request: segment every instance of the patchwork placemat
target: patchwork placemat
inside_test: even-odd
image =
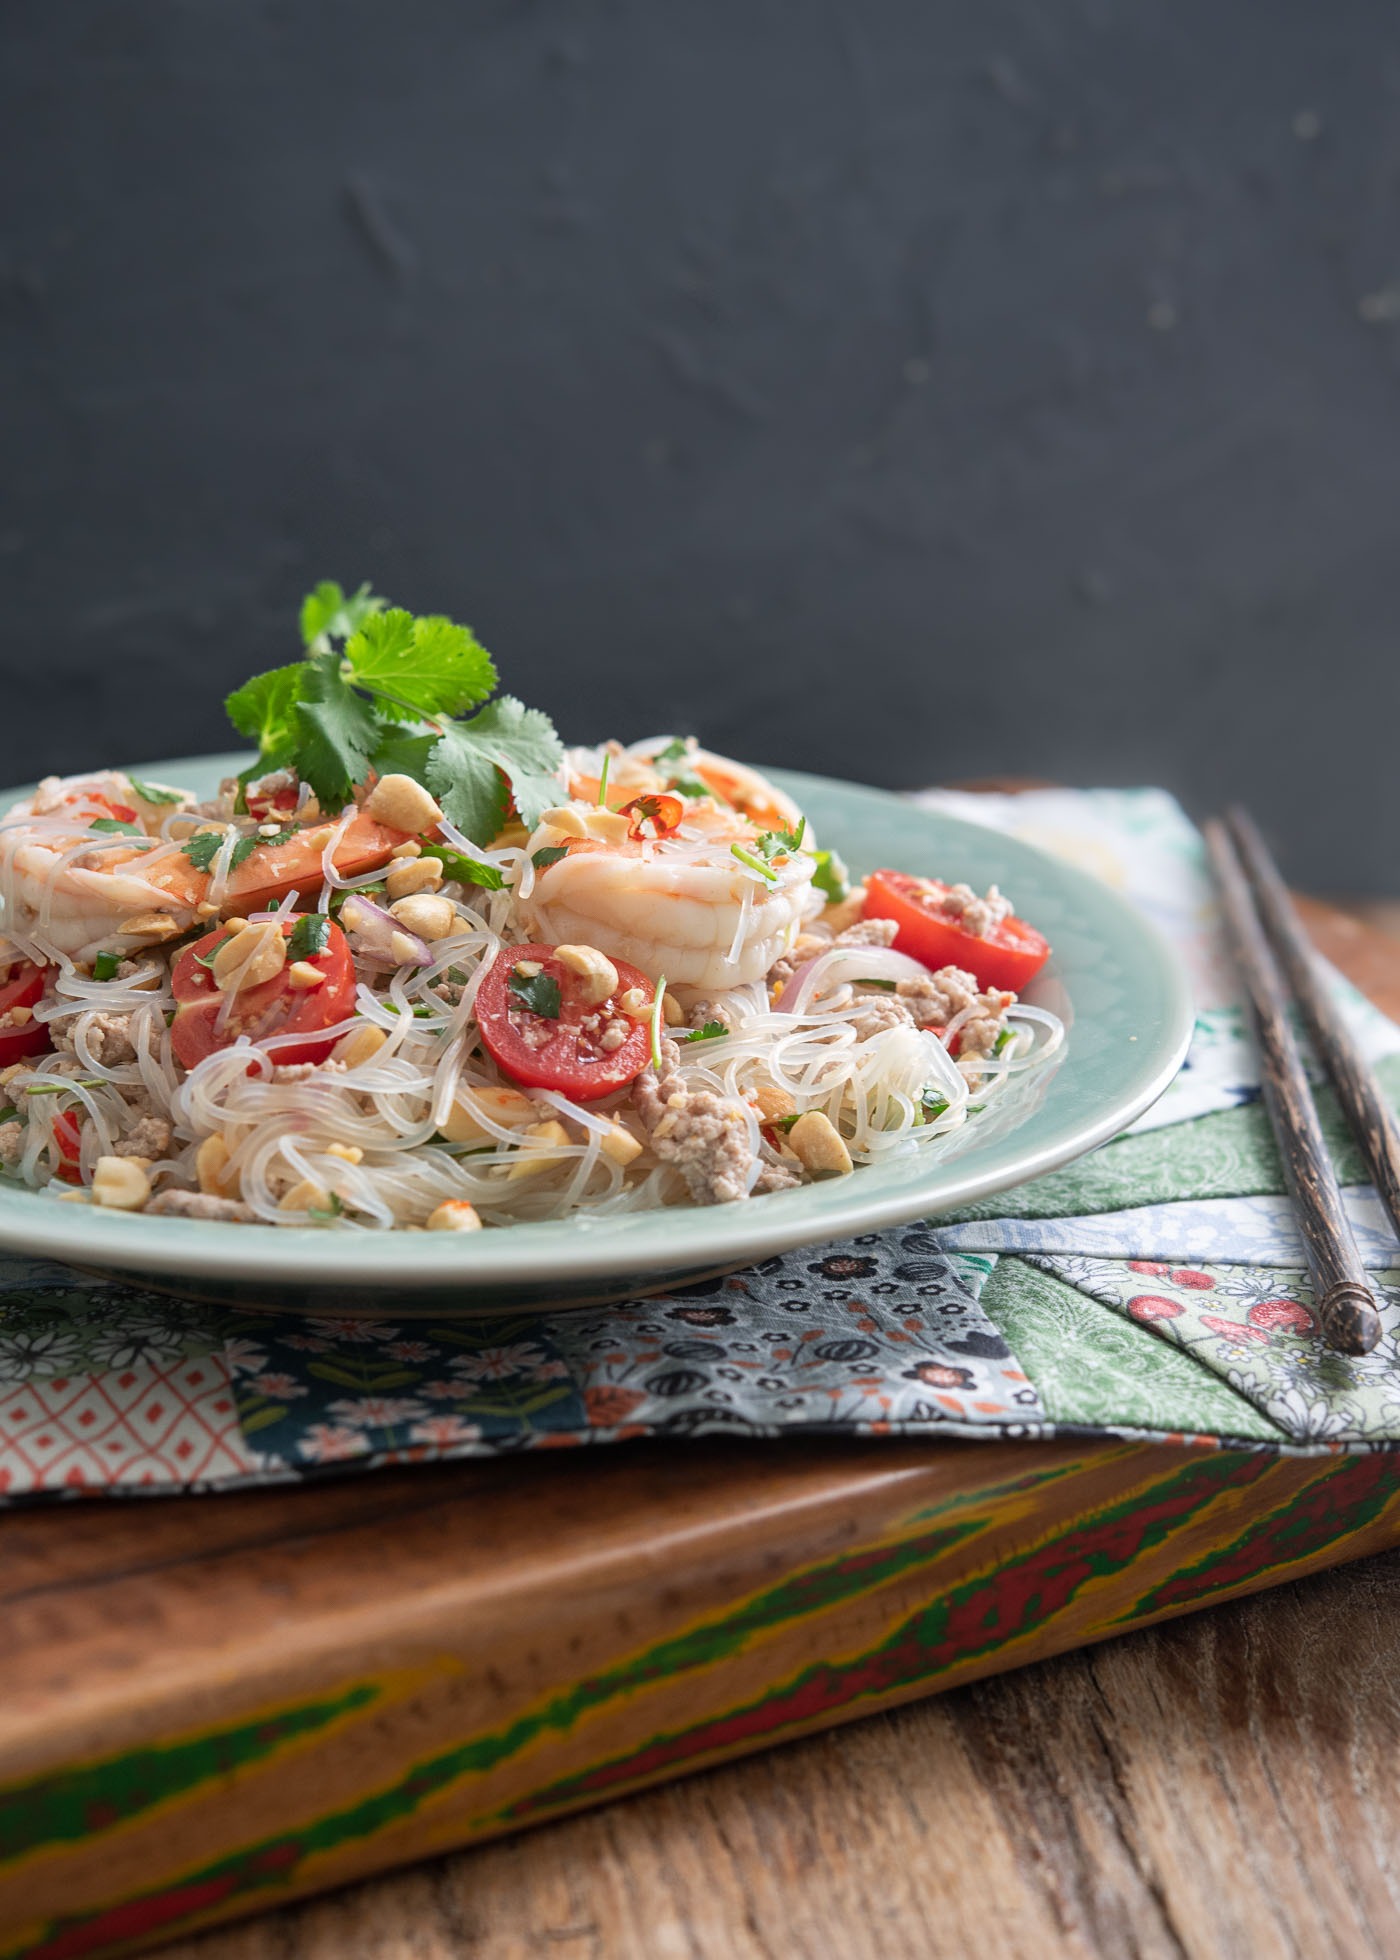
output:
[[[1070,1168],[941,1220],[786,1256],[680,1294],[589,1310],[458,1324],[227,1313],[23,1260],[0,1260],[0,1492],[7,1500],[50,1494],[208,1490],[381,1464],[668,1435],[823,1433],[1040,1437],[1071,1431],[1309,1451],[1383,1447],[1400,1441],[1400,1249],[1326,1091],[1319,1102],[1362,1247],[1384,1303],[1382,1346],[1361,1360],[1332,1354],[1317,1339],[1307,1281],[1196,830],[1163,791],[1137,790],[925,798],[964,817],[1014,830],[1106,877],[1158,920],[1189,958],[1198,1004],[1197,1034],[1179,1081],[1133,1131]],[[1338,978],[1347,1012],[1392,1094],[1400,1098],[1400,1031]]]

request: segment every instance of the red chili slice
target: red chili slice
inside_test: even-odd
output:
[[[679,798],[666,794],[647,794],[639,797],[621,807],[619,813],[629,819],[629,836],[635,840],[658,839],[673,833],[684,819],[684,804]]]

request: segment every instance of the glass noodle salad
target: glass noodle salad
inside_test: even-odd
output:
[[[10,1178],[63,1199],[169,1216],[306,1228],[471,1230],[677,1204],[737,1203],[941,1146],[1025,1072],[1043,1070],[1064,1039],[1056,1017],[1017,998],[1050,950],[999,893],[881,868],[855,886],[788,797],[756,772],[681,737],[567,750],[544,715],[497,691],[493,661],[467,628],[325,583],[302,606],[303,658],[252,679],[226,702],[231,721],[259,754],[211,800],[116,769],[46,782],[0,824],[0,1164]]]

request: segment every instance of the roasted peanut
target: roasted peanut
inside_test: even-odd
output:
[[[579,999],[587,1006],[599,1005],[616,991],[620,980],[617,969],[606,955],[591,946],[567,944],[555,947],[554,956],[563,967],[581,980]]]
[[[145,1205],[151,1194],[150,1182],[143,1164],[134,1159],[103,1155],[95,1165],[92,1187],[93,1202],[104,1207],[121,1210],[139,1210]]]
[[[437,857],[419,856],[405,859],[392,865],[386,876],[386,889],[391,902],[422,892],[435,892],[444,881],[443,865]]]
[[[429,792],[410,777],[400,774],[389,774],[380,778],[363,805],[366,815],[388,827],[415,834],[425,831],[440,822],[443,812]]]
[[[787,1142],[807,1170],[817,1177],[843,1175],[852,1172],[853,1163],[844,1140],[825,1114],[818,1111],[809,1111],[800,1117],[787,1133]]]
[[[442,1203],[426,1219],[426,1229],[430,1231],[477,1231],[483,1229],[482,1222],[474,1207],[468,1201],[450,1200]]]
[[[389,911],[405,931],[431,942],[449,936],[457,927],[457,913],[450,899],[437,895],[420,893],[399,899],[389,906]]]
[[[220,992],[234,993],[266,983],[282,972],[286,964],[286,942],[279,923],[269,920],[225,938],[213,954],[210,970]]]

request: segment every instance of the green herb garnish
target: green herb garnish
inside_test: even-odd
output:
[[[733,1032],[726,1024],[716,1021],[708,1021],[702,1027],[677,1033],[672,1037],[680,1042],[687,1043],[722,1038]]]
[[[855,982],[856,986],[893,994],[897,989],[897,982],[888,979],[869,977],[864,977]]]
[[[258,745],[258,757],[240,781],[287,767],[310,786],[325,810],[340,808],[371,773],[406,773],[430,788],[454,823],[474,838],[498,835],[512,797],[522,822],[532,826],[561,793],[562,746],[549,720],[506,694],[489,700],[498,681],[492,658],[467,627],[437,615],[418,616],[387,605],[364,586],[348,599],[338,585],[327,580],[303,603],[301,619],[305,658],[255,676],[228,697],[226,707],[236,729]]]
[[[784,830],[764,832],[756,840],[755,849],[766,859],[797,852],[801,847],[806,828],[806,820],[804,815],[795,832]]]
[[[651,759],[653,764],[683,760],[689,753],[688,741],[683,738],[673,738],[668,744],[654,754]]]
[[[525,976],[517,966],[511,973],[508,983],[508,991],[512,997],[512,1003],[543,1018],[558,1020],[561,1008],[561,993],[557,978],[545,971]]]
[[[127,771],[127,780],[140,801],[157,806],[176,805],[184,800],[181,792],[162,788],[148,784]]]
[[[205,831],[196,834],[185,841],[181,848],[183,853],[195,868],[208,872],[226,841],[227,832]],[[251,855],[259,840],[255,838],[240,838],[231,853],[230,870],[236,869]]]
[[[57,1094],[68,1093],[77,1088],[86,1088],[91,1089],[103,1087],[101,1079],[80,1079],[74,1078],[61,1081],[40,1083],[23,1087],[23,1093],[29,1096],[44,1094]]]
[[[597,805],[603,808],[607,808],[607,791],[610,767],[611,753],[605,752],[599,782]]]
[[[694,776],[679,776],[670,779],[666,786],[669,791],[689,799],[712,798],[719,802],[723,800],[711,786]]]
[[[9,1105],[0,1110],[0,1123],[16,1120],[20,1120],[20,1112],[15,1106]]]
[[[325,1207],[311,1206],[307,1208],[307,1216],[320,1222],[328,1222],[342,1216],[345,1210],[344,1204],[338,1193],[332,1192],[329,1196],[329,1204]]]
[[[940,1095],[926,1095],[921,1099],[920,1110],[924,1123],[931,1123],[946,1113],[949,1107],[948,1099]]]
[[[309,960],[325,953],[330,944],[330,920],[327,914],[309,913],[299,916],[287,941],[287,955],[290,960]]]
[[[106,834],[117,834],[144,837],[145,833],[140,825],[108,817],[99,817],[91,821],[88,827],[94,831]]]
[[[120,962],[118,956],[108,951],[102,951],[95,956],[93,964],[93,977],[96,981],[105,982],[116,978]]]
[[[504,888],[506,879],[498,868],[441,845],[424,846],[422,856],[434,858],[443,864],[445,876],[464,884],[472,884],[484,889],[497,890]]]
[[[537,870],[542,870],[566,857],[568,853],[568,846],[548,846],[536,850],[532,855],[532,863]]]
[[[798,1111],[784,1117],[776,1118],[770,1126],[784,1133],[788,1132],[800,1119],[803,1112]]]
[[[813,853],[816,865],[812,880],[813,886],[822,893],[829,905],[843,902],[850,894],[849,874],[846,865],[835,851],[822,849]]]
[[[1000,1055],[1004,1050],[1015,1038],[1015,1031],[1007,1026],[998,1035],[992,1051],[993,1056]]]
[[[736,844],[731,846],[731,854],[736,859],[761,875],[769,882],[776,883],[779,875],[772,867],[740,846]]]

